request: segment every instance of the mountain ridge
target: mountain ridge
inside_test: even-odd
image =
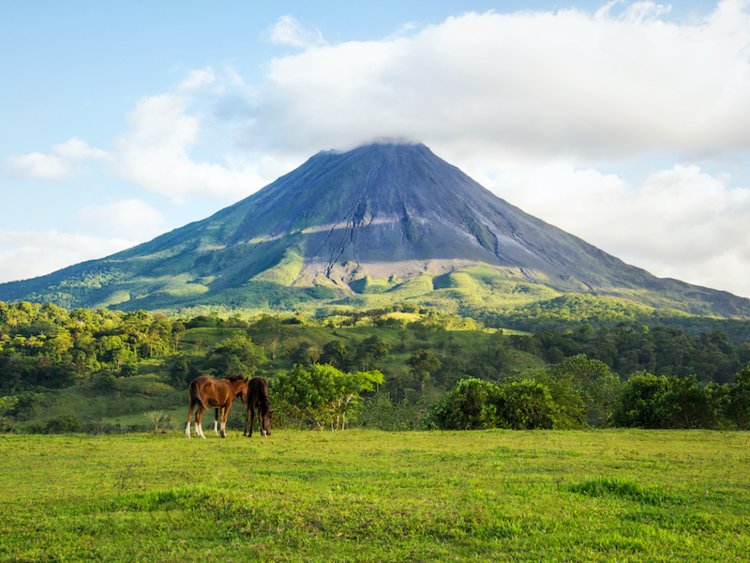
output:
[[[414,284],[421,286],[424,296],[440,297],[450,289],[470,297],[467,287],[446,287],[440,276],[463,272],[488,292],[511,281],[519,287],[525,284],[544,294],[544,287],[555,293],[581,293],[620,297],[657,308],[671,308],[693,314],[750,318],[750,300],[667,278],[658,278],[603,251],[581,239],[528,214],[495,195],[421,144],[375,143],[344,152],[322,151],[259,191],[207,217],[110,256],[78,264],[38,278],[0,284],[0,299],[49,301],[69,307],[84,306],[157,309],[206,304],[225,304],[229,306],[292,309],[305,302],[339,305],[356,296],[388,293],[396,301],[416,298]],[[488,266],[496,273],[478,275],[472,268]],[[384,298],[370,299],[376,305]]]

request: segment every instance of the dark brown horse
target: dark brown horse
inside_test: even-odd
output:
[[[256,377],[251,379],[248,383],[247,399],[246,403],[247,407],[244,435],[251,437],[253,431],[255,407],[258,409],[259,421],[259,428],[262,436],[271,436],[271,428],[272,410],[270,405],[267,381],[262,378]]]
[[[247,399],[248,382],[240,376],[230,376],[225,378],[217,379],[207,376],[199,376],[189,384],[189,406],[187,416],[187,424],[185,432],[186,437],[190,439],[190,425],[193,408],[197,406],[195,417],[195,431],[198,436],[205,438],[202,428],[202,417],[204,412],[211,407],[221,409],[221,436],[226,438],[226,423],[232,404],[236,398],[240,398],[245,403]]]

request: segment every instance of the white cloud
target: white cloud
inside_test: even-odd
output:
[[[726,0],[703,20],[677,23],[663,19],[668,7],[646,1],[589,13],[576,10],[465,14],[407,36],[332,45],[309,44],[304,52],[272,60],[259,100],[257,119],[251,132],[256,147],[290,147],[312,151],[322,147],[344,148],[378,137],[408,136],[431,144],[465,145],[470,151],[500,151],[546,158],[563,154],[585,161],[602,158],[619,158],[655,151],[692,155],[731,155],[750,148],[750,18],[747,1]],[[307,42],[295,40],[294,22],[278,22],[286,43],[303,47]]]
[[[95,227],[101,232],[116,236],[126,237],[130,239],[144,240],[148,238],[159,234],[164,222],[164,218],[161,213],[140,199],[128,199],[102,205],[88,205],[82,208],[78,215],[79,219]]]
[[[477,169],[476,174],[499,195],[527,212],[578,236],[627,262],[644,268],[661,277],[672,277],[750,297],[750,238],[746,236],[750,205],[750,190],[732,186],[728,177],[713,177],[694,165],[679,165],[650,174],[641,185],[634,186],[613,174],[606,175],[592,169],[579,169],[567,162],[556,162],[541,166],[514,165],[510,163],[501,166],[502,171]]]
[[[271,41],[277,44],[306,49],[323,46],[326,42],[320,30],[313,28],[305,28],[295,17],[288,15],[284,15],[277,20],[270,31],[270,37]]]
[[[103,257],[132,246],[134,241],[122,239],[97,237],[78,234],[61,233],[56,231],[0,231],[0,282],[19,280],[47,274],[69,265],[92,259]]]
[[[29,176],[33,178],[47,180],[54,180],[63,178],[67,176],[69,172],[69,166],[65,159],[54,155],[50,155],[37,152],[34,152],[23,155],[11,156],[7,158],[6,162],[9,169],[16,173]]]
[[[52,150],[53,154],[47,154],[36,152],[8,157],[6,162],[11,171],[37,179],[50,180],[58,180],[66,178],[70,175],[73,164],[89,160],[100,160],[108,158],[108,152],[92,147],[83,140],[73,137],[62,143],[54,146]]]
[[[93,147],[84,141],[75,137],[73,137],[54,147],[53,151],[61,157],[71,160],[94,160],[105,159],[109,156],[106,151]]]
[[[199,91],[215,83],[216,81],[216,76],[212,68],[208,68],[193,70],[181,81],[177,88],[177,91],[186,94]]]
[[[125,176],[142,187],[180,201],[194,195],[211,195],[229,199],[248,195],[262,186],[266,180],[259,172],[255,163],[226,157],[223,163],[196,160],[191,157],[190,151],[200,140],[202,117],[189,111],[190,97],[171,92],[143,98],[129,116],[129,129],[120,139],[118,145],[119,166]]]

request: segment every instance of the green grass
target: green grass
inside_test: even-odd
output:
[[[249,440],[232,431],[228,439],[186,440],[179,434],[103,436],[0,436],[3,470],[0,474],[0,559],[191,560],[508,560],[651,561],[668,560],[747,561],[750,552],[750,434],[706,431],[478,432],[387,433],[359,430],[336,433],[280,430],[270,438]]]

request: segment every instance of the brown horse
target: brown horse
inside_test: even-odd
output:
[[[212,407],[221,409],[221,436],[226,438],[226,422],[232,405],[235,399],[239,398],[246,403],[248,385],[246,380],[239,376],[229,376],[225,378],[217,379],[207,376],[199,376],[189,384],[189,406],[187,416],[187,424],[185,432],[186,437],[190,439],[190,425],[193,408],[197,405],[195,417],[195,431],[198,436],[205,439],[202,428],[202,417],[204,412]]]
[[[246,404],[247,406],[244,435],[250,437],[252,436],[254,421],[254,411],[257,407],[259,416],[259,428],[262,436],[271,436],[271,428],[272,410],[270,405],[267,381],[262,378],[256,377],[251,379],[248,383],[247,399]]]

